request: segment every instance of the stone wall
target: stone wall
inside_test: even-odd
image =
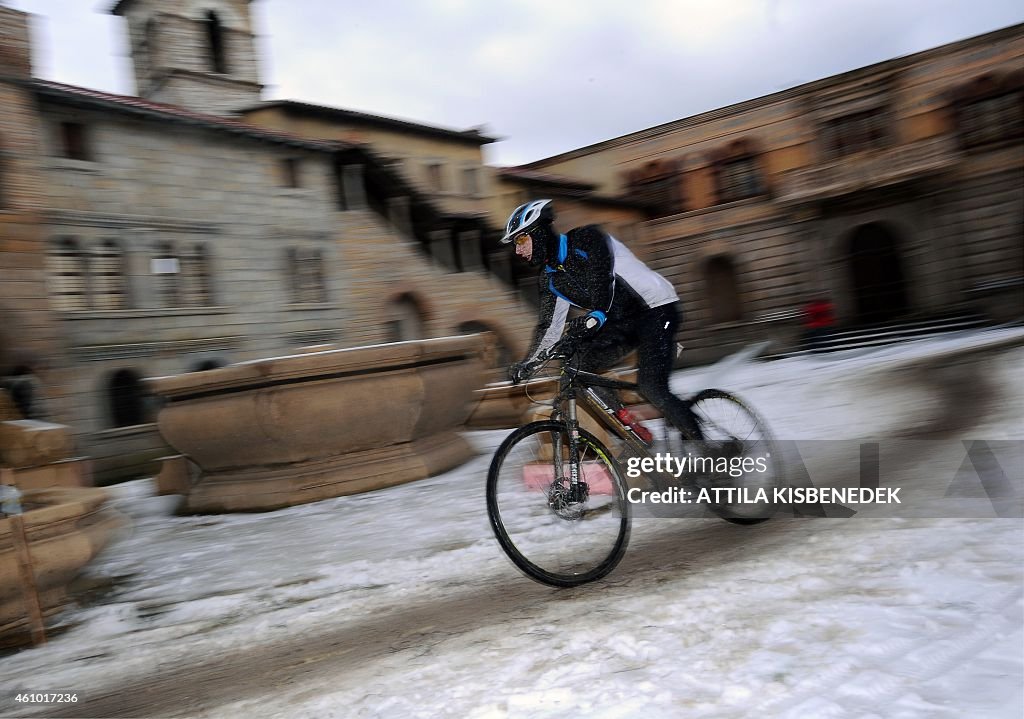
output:
[[[48,100],[36,122],[42,129],[42,170],[47,189],[36,233],[42,237],[25,259],[34,263],[42,283],[46,249],[69,237],[90,253],[111,240],[122,249],[125,266],[124,307],[58,311],[62,373],[51,390],[67,396],[55,418],[76,428],[81,452],[96,457],[96,474],[102,479],[150,472],[152,459],[168,452],[149,424],[114,427],[109,389],[115,373],[127,370],[139,378],[192,371],[203,362],[228,363],[294,352],[302,346],[327,342],[343,347],[392,341],[393,299],[410,297],[422,311],[424,337],[455,335],[467,321],[489,326],[514,355],[523,351],[535,318],[499,281],[478,270],[452,274],[386,219],[365,207],[339,211],[332,155],[184,125],[80,108]],[[169,304],[162,288],[169,276],[154,274],[152,264],[169,242],[179,255],[199,244],[207,249],[211,294],[202,305]],[[318,302],[298,302],[291,292],[285,254],[288,247],[321,252],[326,295]],[[72,160],[59,156],[58,124],[70,119],[86,126],[90,160]],[[300,160],[300,187],[282,187],[279,163],[288,158]]]
[[[42,250],[44,237],[40,229],[40,210],[44,203],[44,185],[38,164],[40,139],[33,95],[22,83],[31,76],[31,59],[27,15],[5,8],[0,8],[0,111],[0,377],[17,364],[31,364],[44,383],[50,386],[61,371],[61,365],[53,361],[58,349],[58,328],[49,309]]]

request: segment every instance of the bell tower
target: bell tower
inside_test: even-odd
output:
[[[261,88],[255,39],[251,24],[250,0],[119,0],[110,12],[126,19],[138,96],[153,101],[179,105],[198,112],[222,115],[230,115],[259,101]]]

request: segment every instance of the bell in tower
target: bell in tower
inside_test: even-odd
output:
[[[179,105],[198,112],[222,115],[232,115],[259,102],[261,88],[249,0],[120,0],[110,12],[126,19],[138,96],[158,102]]]

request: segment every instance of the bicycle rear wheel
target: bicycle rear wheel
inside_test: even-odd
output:
[[[767,425],[753,410],[732,394],[719,389],[707,389],[698,393],[692,400],[692,408],[701,426],[704,437],[701,443],[703,454],[716,462],[716,471],[705,475],[708,486],[738,490],[727,494],[735,500],[712,504],[711,509],[722,518],[737,524],[754,524],[768,520],[777,509],[773,490],[785,485],[783,457]],[[767,501],[752,501],[763,496]]]
[[[489,519],[500,545],[516,566],[534,580],[553,586],[564,587],[580,585],[606,576],[620,561],[628,541],[630,521],[626,484],[609,452],[593,435],[581,429],[579,433],[579,476],[586,489],[573,494],[568,478],[570,474],[568,437],[566,424],[549,420],[528,424],[509,435],[496,451],[489,470],[486,495]],[[562,468],[557,467],[556,448],[560,453]]]

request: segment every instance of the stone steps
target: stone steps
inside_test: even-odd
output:
[[[974,314],[963,314],[946,317],[918,320],[837,331],[826,335],[814,349],[808,348],[768,355],[761,358],[767,360],[806,355],[827,353],[845,350],[878,347],[940,334],[980,328],[989,324],[984,317]]]

